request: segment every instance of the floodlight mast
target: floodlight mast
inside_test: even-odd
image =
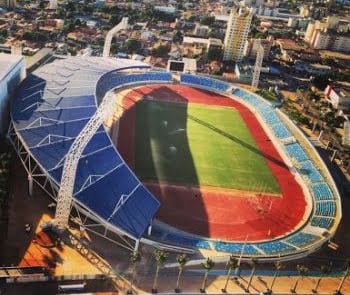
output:
[[[260,38],[257,42],[257,53],[254,70],[252,80],[252,82],[251,86],[255,89],[257,89],[259,85],[259,81],[260,77],[261,68],[264,56],[264,49],[261,43]]]
[[[116,94],[111,91],[106,94],[98,109],[88,122],[74,141],[68,152],[64,163],[60,188],[57,198],[57,203],[55,217],[52,224],[55,229],[59,231],[63,231],[67,228],[72,204],[76,174],[79,162],[85,148],[97,131],[105,119],[112,115],[117,104]]]
[[[113,38],[119,31],[127,29],[128,25],[128,17],[123,17],[120,23],[113,28],[109,31],[108,32],[106,36],[105,41],[103,52],[103,57],[109,57],[110,52],[111,44]]]

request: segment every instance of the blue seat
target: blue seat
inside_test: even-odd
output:
[[[214,89],[215,90],[223,91],[224,92],[228,90],[230,86],[230,84],[222,81],[210,78],[198,76],[196,76],[188,74],[181,74],[181,82],[183,83],[187,83],[201,86]]]
[[[271,241],[273,242],[259,243],[255,246],[262,250],[268,255],[276,254],[277,253],[290,252],[294,250],[295,250],[295,248],[289,245],[284,243],[281,241]]]
[[[299,247],[304,247],[311,244],[320,239],[321,238],[317,236],[312,234],[300,232],[297,233],[283,240],[290,244]]]
[[[292,135],[288,128],[282,123],[278,123],[278,124],[271,125],[271,127],[276,136],[281,139],[284,139],[292,136]]]
[[[331,228],[334,222],[334,220],[333,218],[325,217],[313,217],[311,221],[311,225],[313,226],[322,228],[327,229]]]
[[[316,200],[329,200],[334,199],[333,194],[330,188],[327,183],[323,182],[321,183],[319,183],[311,184],[311,190]]]
[[[321,202],[317,202],[316,205],[316,210],[315,215],[325,216],[334,217],[335,215],[336,209],[335,202],[333,201],[323,201]]]
[[[216,241],[215,240],[214,245],[215,250],[222,252],[232,253],[239,254],[242,252],[242,248],[244,247],[243,255],[253,255],[258,254],[258,252],[256,248],[249,244],[244,245],[243,243],[226,242],[220,241]]]
[[[295,159],[296,161],[300,162],[305,161],[310,159],[308,157],[304,150],[299,143],[295,142],[296,143],[293,143],[285,145],[285,148],[290,157]]]

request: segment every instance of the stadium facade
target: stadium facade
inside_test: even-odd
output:
[[[9,119],[8,115],[9,111],[9,100],[19,83],[25,78],[26,74],[23,56],[0,54],[0,137],[5,136],[8,128],[8,123]]]

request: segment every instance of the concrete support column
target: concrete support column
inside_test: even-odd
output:
[[[150,236],[152,232],[152,225],[153,221],[151,221],[150,225],[149,225],[147,234]]]
[[[29,196],[32,196],[33,194],[33,177],[31,173],[29,173],[28,176],[28,192]]]
[[[331,162],[333,162],[335,158],[337,151],[338,150],[333,150],[333,153],[331,158]]]
[[[322,136],[324,131],[322,130],[321,130],[319,135],[318,140],[320,140]]]
[[[138,251],[140,240],[136,240],[134,248],[134,252],[138,252]]]

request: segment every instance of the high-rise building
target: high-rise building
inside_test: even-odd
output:
[[[269,57],[267,56],[269,56],[273,40],[273,36],[269,36],[267,39],[263,39],[251,38],[246,41],[244,51],[244,56],[247,57],[252,58],[256,58],[258,50],[261,46],[263,47],[264,51],[264,59]]]
[[[0,7],[11,8],[17,7],[16,6],[16,0],[0,0]]]
[[[229,19],[225,36],[224,47],[224,51],[223,60],[227,61],[231,60],[238,61],[242,60],[244,55],[244,49],[253,16],[252,10],[245,7],[239,7],[241,8],[232,9],[230,13]]]
[[[58,8],[58,5],[57,0],[50,0],[49,3],[49,9],[53,9],[54,10]]]

